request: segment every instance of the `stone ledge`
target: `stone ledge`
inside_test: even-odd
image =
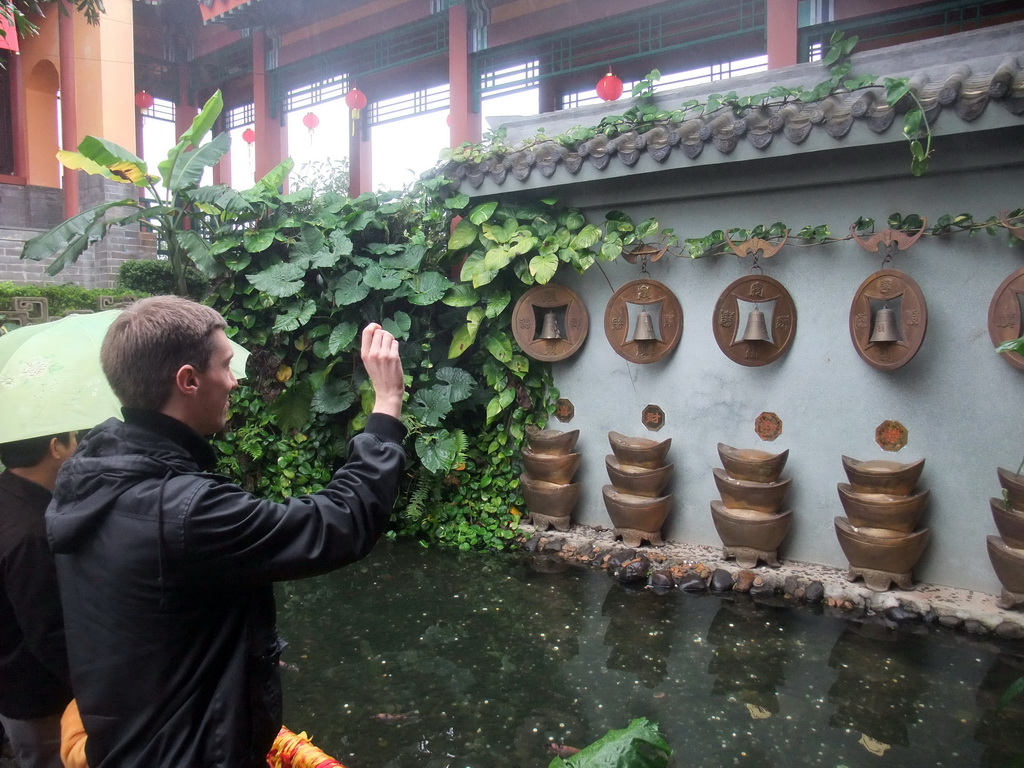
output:
[[[977,634],[991,633],[1013,639],[1024,638],[1024,612],[998,608],[996,596],[974,591],[918,582],[913,590],[894,589],[884,592],[874,592],[859,582],[848,582],[845,570],[823,565],[785,560],[778,568],[763,566],[745,570],[734,562],[723,558],[721,548],[669,541],[662,546],[645,546],[631,550],[646,557],[659,567],[703,567],[711,571],[718,569],[730,572],[735,577],[740,571],[749,570],[779,593],[786,592],[786,579],[804,584],[818,581],[824,589],[824,601],[867,615],[882,614],[895,617],[920,619]],[[554,531],[539,532],[534,525],[522,524],[520,528],[541,550],[554,552],[567,559],[577,559],[577,555],[598,549],[607,552],[628,550],[610,529],[576,525],[566,532]]]

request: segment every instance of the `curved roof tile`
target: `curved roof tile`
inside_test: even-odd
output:
[[[930,126],[935,126],[945,112],[964,122],[974,122],[994,104],[1017,118],[1024,112],[1024,54],[1011,53],[997,57],[913,71],[908,77],[911,94],[892,107],[886,101],[881,86],[853,92],[837,92],[818,102],[804,103],[792,101],[753,108],[739,118],[728,108],[677,123],[667,122],[642,133],[631,131],[612,138],[599,134],[570,148],[552,141],[522,142],[509,154],[475,163],[450,163],[439,171],[476,189],[489,180],[499,186],[510,184],[509,177],[523,183],[536,172],[556,183],[559,177],[577,175],[586,164],[601,172],[615,165],[634,167],[644,155],[663,165],[674,154],[695,161],[707,149],[730,156],[742,140],[760,152],[769,152],[778,138],[799,146],[817,131],[835,140],[843,140],[859,122],[879,136],[893,130],[893,140],[902,140],[902,122],[895,119],[912,107],[914,98],[921,103]]]

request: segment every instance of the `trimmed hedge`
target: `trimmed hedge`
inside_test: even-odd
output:
[[[166,260],[140,260],[121,263],[118,273],[117,287],[122,290],[139,292],[151,295],[175,294],[175,283],[170,261]],[[188,267],[185,274],[186,286],[189,298],[200,301],[207,295],[210,285],[209,280],[195,268]]]
[[[47,299],[49,315],[54,317],[78,310],[98,310],[100,296],[111,296],[117,299],[142,296],[146,294],[136,290],[112,289],[90,289],[72,284],[62,284],[40,285],[15,283],[8,281],[0,282],[0,308],[11,309],[13,297],[42,297]]]

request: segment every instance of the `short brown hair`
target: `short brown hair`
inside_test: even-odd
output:
[[[162,408],[170,396],[177,372],[184,365],[191,365],[201,372],[206,370],[214,349],[213,332],[227,327],[223,317],[214,309],[177,296],[156,296],[139,300],[123,310],[110,326],[101,348],[101,362],[104,373],[111,387],[123,406],[153,410]]]

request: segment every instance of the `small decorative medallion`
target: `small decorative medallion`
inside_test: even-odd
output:
[[[575,353],[583,343],[589,330],[589,315],[583,302],[575,292],[564,286],[550,283],[535,286],[525,292],[516,304],[513,312],[512,327],[514,337],[525,354],[534,359],[553,362],[563,360]]]
[[[988,327],[990,338],[995,346],[1019,338],[1024,332],[1021,320],[1021,294],[1024,294],[1024,267],[1005,279],[996,291],[991,301],[988,314]],[[1000,356],[1017,369],[1024,369],[1024,357],[1014,352],[1005,352]]]
[[[656,405],[650,404],[642,410],[642,423],[649,431],[658,431],[665,425],[666,417],[662,408]]]
[[[885,371],[897,369],[907,364],[917,353],[923,342],[927,326],[927,308],[923,293],[914,280],[898,270],[883,269],[869,276],[857,290],[850,309],[849,328],[852,341],[859,355],[872,367]]]
[[[683,329],[683,311],[678,299],[663,283],[650,279],[641,279],[627,283],[614,293],[606,306],[604,320],[606,337],[617,354],[629,361],[644,364],[657,362],[665,357],[678,345]]]
[[[554,415],[558,420],[564,423],[570,422],[574,416],[574,405],[569,399],[561,398],[556,401]]]
[[[717,343],[725,355],[735,362],[747,366],[760,366],[768,364],[779,358],[790,346],[795,336],[796,326],[796,309],[792,297],[780,282],[760,274],[748,274],[729,285],[718,299],[713,315],[713,332]]]
[[[774,412],[762,412],[755,420],[754,430],[762,441],[773,441],[781,435],[782,429],[782,421]]]
[[[876,429],[875,435],[876,443],[884,450],[894,452],[898,451],[907,445],[908,439],[908,431],[900,422],[893,420],[886,420],[879,425]]]

